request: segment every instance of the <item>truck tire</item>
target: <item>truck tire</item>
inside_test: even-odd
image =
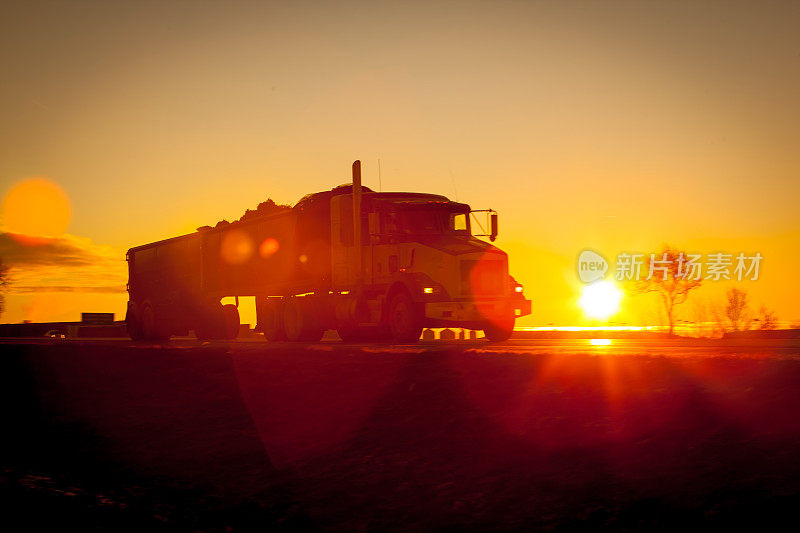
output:
[[[232,304],[227,304],[222,307],[224,322],[224,339],[233,340],[238,337],[240,328],[240,316],[237,307]]]
[[[283,324],[287,340],[294,342],[318,342],[322,337],[324,333],[324,329],[318,323],[314,316],[308,311],[306,302],[302,301],[298,298],[286,298],[284,302],[283,311]]]
[[[127,309],[125,321],[126,321],[126,330],[133,341],[140,341],[144,339],[140,317],[139,318],[138,306],[135,302],[129,301],[127,305]]]
[[[198,319],[199,321],[194,328],[196,337],[200,340],[205,341],[223,339],[226,333],[225,329],[225,313],[222,306],[218,301],[203,308],[199,314]]]
[[[160,342],[168,340],[170,336],[162,324],[155,307],[150,301],[145,301],[142,307],[141,315],[142,333],[144,339],[149,341]]]
[[[283,321],[281,300],[277,298],[268,298],[262,304],[260,309],[261,313],[258,319],[262,326],[263,333],[266,340],[272,342],[278,342],[287,340],[285,331],[283,325]]]
[[[414,343],[418,342],[423,329],[418,310],[408,293],[403,290],[394,295],[390,300],[388,310],[388,323],[392,338],[397,343]]]
[[[511,317],[510,319],[506,319],[496,323],[491,323],[484,328],[484,334],[489,341],[496,342],[501,342],[506,341],[511,337],[514,328],[515,318]]]

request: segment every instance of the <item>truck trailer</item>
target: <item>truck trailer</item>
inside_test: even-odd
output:
[[[270,341],[318,342],[326,330],[335,329],[343,341],[393,341],[399,343],[417,342],[426,327],[452,327],[482,330],[490,341],[508,340],[517,318],[531,313],[531,302],[524,297],[522,286],[509,275],[507,254],[478,236],[494,241],[498,231],[498,214],[492,210],[476,210],[440,195],[408,192],[377,192],[362,186],[360,161],[352,166],[353,183],[305,196],[290,209],[199,229],[193,233],[132,248],[127,253],[129,275],[126,325],[133,340],[161,341],[194,331],[198,339],[234,339],[239,331],[238,297],[256,297],[257,328]],[[486,232],[473,235],[472,224],[476,212],[487,218]],[[236,304],[221,305],[224,297],[236,297]]]

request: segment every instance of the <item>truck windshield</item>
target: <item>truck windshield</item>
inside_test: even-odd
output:
[[[445,234],[466,235],[470,234],[469,220],[466,213],[449,212],[442,210],[409,210],[405,211],[385,213],[383,233],[396,234]]]

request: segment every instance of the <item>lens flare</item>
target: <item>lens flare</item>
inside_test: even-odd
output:
[[[278,251],[279,247],[279,243],[276,239],[272,238],[266,238],[259,247],[259,252],[262,257],[266,258],[271,256]]]
[[[232,230],[225,233],[222,242],[220,252],[223,260],[230,264],[235,265],[243,264],[249,260],[253,253],[254,249],[254,244],[251,238],[246,232],[239,230]]]
[[[588,317],[601,319],[605,319],[613,315],[619,310],[622,293],[614,284],[608,281],[597,281],[584,286],[579,301],[580,306]]]

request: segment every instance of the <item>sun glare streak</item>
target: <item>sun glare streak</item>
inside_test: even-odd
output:
[[[612,344],[612,341],[609,339],[590,339],[589,343],[594,346],[608,346]]]

